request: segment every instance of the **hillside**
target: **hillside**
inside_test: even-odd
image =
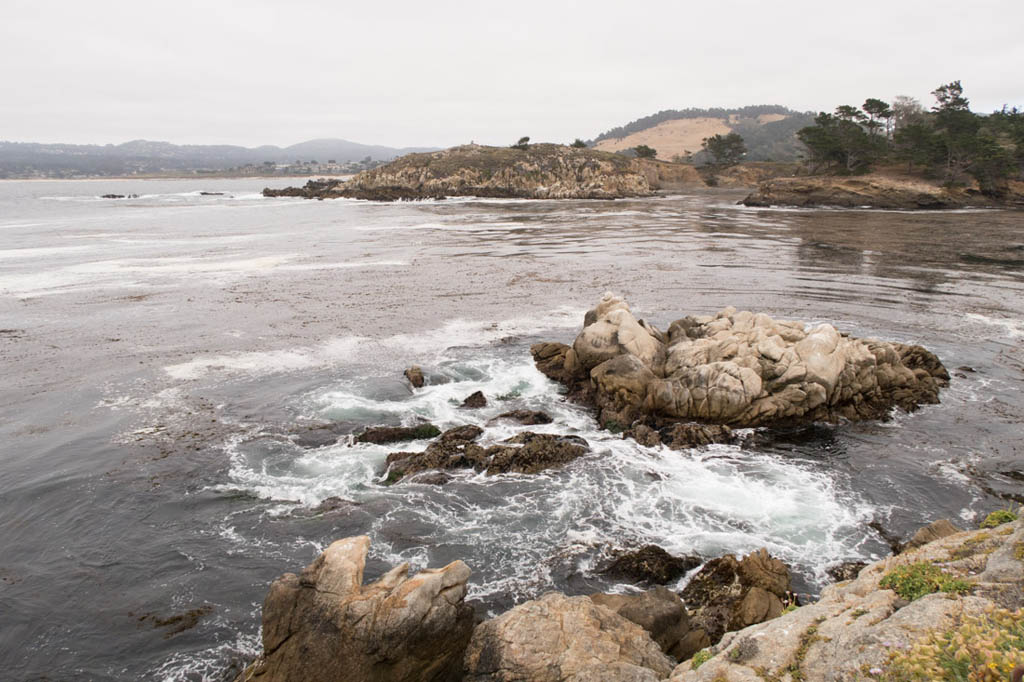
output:
[[[596,149],[615,152],[630,149],[639,145],[647,145],[657,150],[658,158],[668,161],[675,157],[700,152],[702,139],[718,134],[725,135],[734,131],[743,136],[748,152],[747,161],[795,161],[803,149],[796,137],[796,131],[813,123],[813,115],[792,110],[776,105],[760,105],[733,109],[703,109],[665,110],[612,129],[596,137],[590,144]]]
[[[431,148],[394,148],[377,145],[367,145],[340,139],[317,139],[285,147],[263,146],[252,148],[228,145],[177,145],[166,142],[136,140],[116,145],[81,145],[54,143],[25,143],[0,141],[0,178],[104,176],[203,170],[217,171],[255,164],[273,164],[316,161],[321,163],[332,161],[340,163],[358,161],[368,157],[378,161],[389,160],[408,153],[426,151]]]

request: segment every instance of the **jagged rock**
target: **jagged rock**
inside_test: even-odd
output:
[[[662,444],[661,437],[658,430],[641,423],[636,423],[626,431],[623,436],[631,438],[639,444],[648,447],[656,447]]]
[[[1024,545],[1024,519],[997,533],[984,530],[956,533],[874,563],[861,570],[857,579],[825,587],[819,601],[801,607],[774,620],[726,634],[712,650],[713,657],[694,671],[689,661],[676,667],[670,682],[712,682],[716,680],[754,680],[773,679],[838,680],[865,679],[864,672],[872,668],[887,669],[891,654],[912,644],[930,632],[958,630],[965,616],[980,616],[993,607],[1015,610],[1024,606],[1024,564],[1016,555]],[[896,567],[922,561],[941,565],[944,571],[973,583],[969,594],[961,596],[937,592],[907,603],[891,590],[879,588],[880,579]]]
[[[489,423],[495,423],[502,420],[514,421],[522,425],[539,425],[552,423],[553,420],[550,415],[542,411],[520,409],[501,414],[491,419]]]
[[[942,519],[933,522],[919,529],[903,547],[902,551],[906,551],[915,549],[935,540],[961,532],[961,530],[955,526],[947,519]]]
[[[477,409],[485,407],[487,404],[486,396],[480,391],[476,391],[465,399],[460,406],[466,409]]]
[[[678,595],[667,589],[660,586],[639,594],[628,595],[614,594],[595,594],[589,596],[594,602],[605,607],[644,628],[665,653],[678,660],[685,660],[691,657],[694,653],[710,644],[705,632],[694,632],[684,606]]]
[[[432,469],[457,469],[471,468],[491,475],[501,473],[536,473],[549,468],[563,465],[589,452],[589,444],[580,437],[522,432],[498,445],[485,448],[473,442],[483,432],[479,427],[468,425],[450,430],[434,441],[422,452],[397,452],[389,454],[387,458],[388,471],[387,482],[393,483],[420,472]]]
[[[424,384],[424,376],[421,368],[417,365],[413,365],[405,370],[404,374],[410,383],[414,388],[421,388]]]
[[[536,600],[527,602],[475,628],[465,656],[466,682],[551,682],[613,680],[656,680],[665,678],[672,670],[672,663],[642,628],[586,597],[570,597],[551,592]],[[602,668],[613,670],[618,677],[611,677]],[[654,673],[655,677],[645,674],[644,669]]]
[[[566,354],[571,348],[565,344],[552,342],[541,342],[531,345],[531,352],[538,370],[549,378],[562,383],[568,383],[569,379],[565,370],[565,362]]]
[[[363,586],[363,572],[370,539],[361,535],[334,542],[298,576],[287,573],[272,584],[263,606],[263,654],[238,680],[266,682],[355,682],[387,680],[399,682],[444,681],[456,678],[473,625],[473,609],[464,603],[470,569],[458,560],[441,569],[425,570],[409,578],[407,563],[394,568],[376,582]]]
[[[717,642],[725,632],[737,630],[779,616],[783,609],[783,600],[791,588],[790,572],[784,563],[771,557],[765,549],[760,549],[739,560],[731,554],[709,561],[690,581],[681,594],[688,608],[694,610],[693,623],[705,631],[712,643]]]
[[[673,322],[666,334],[634,316],[625,301],[609,293],[586,315],[585,326],[569,349],[538,343],[531,349],[542,372],[566,384],[572,397],[595,407],[600,424],[630,425],[639,420],[649,426],[666,426],[685,420],[736,427],[794,424],[845,419],[886,419],[893,406],[912,411],[922,404],[938,403],[940,388],[948,384],[949,376],[939,359],[922,347],[845,336],[826,323],[810,328],[799,322],[776,321],[768,316],[727,308],[714,316],[688,317]]]
[[[614,577],[625,578],[634,583],[642,582],[661,585],[677,580],[691,570],[702,564],[703,560],[698,557],[675,557],[657,545],[646,545],[637,550],[620,553],[602,573]]]
[[[856,579],[860,571],[868,564],[862,561],[847,561],[827,568],[826,571],[833,581],[840,582]]]
[[[440,434],[440,430],[432,424],[426,423],[411,427],[400,427],[392,426],[372,427],[367,429],[356,437],[355,442],[362,443],[385,444],[395,442],[432,438]]]

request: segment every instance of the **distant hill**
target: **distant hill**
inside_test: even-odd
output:
[[[656,149],[658,158],[666,160],[699,152],[703,138],[736,132],[743,136],[748,152],[746,159],[754,161],[794,161],[803,150],[795,135],[796,131],[813,123],[814,114],[795,111],[779,105],[756,105],[733,109],[714,108],[706,109],[665,110],[612,129],[596,137],[589,144],[596,149],[608,151],[622,151],[644,144]]]
[[[377,145],[366,145],[339,139],[317,139],[285,147],[265,146],[253,148],[225,145],[177,145],[165,142],[136,140],[116,145],[88,145],[0,142],[0,177],[29,177],[38,176],[65,177],[79,175],[119,175],[201,170],[221,171],[251,164],[335,161],[339,163],[362,160],[368,157],[376,161],[387,161],[411,152],[432,151],[437,148],[394,148]]]

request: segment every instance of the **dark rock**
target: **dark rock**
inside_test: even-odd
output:
[[[643,593],[634,595],[604,594],[594,594],[589,597],[596,603],[641,626],[661,648],[667,654],[680,661],[687,660],[701,648],[710,644],[705,637],[690,637],[693,628],[685,608],[677,594],[663,587],[657,587]]]
[[[452,480],[452,476],[444,472],[428,471],[414,475],[406,480],[411,483],[434,485],[443,485]]]
[[[737,630],[782,615],[783,600],[791,589],[790,571],[784,563],[771,557],[765,549],[761,549],[740,560],[731,554],[709,561],[690,581],[681,594],[688,608],[694,610],[693,617],[695,625],[706,632],[712,643],[717,643],[725,632]]]
[[[657,545],[647,545],[639,549],[619,554],[609,566],[601,572],[606,575],[626,579],[634,583],[665,584],[676,580],[703,563],[702,558],[689,556],[679,557],[673,556]]]
[[[384,444],[388,443],[433,438],[440,434],[440,430],[432,424],[426,423],[411,427],[397,427],[393,426],[371,427],[356,437],[355,442],[360,443]]]
[[[424,376],[421,368],[417,365],[414,365],[405,370],[404,374],[414,388],[421,388],[424,384]]]
[[[485,407],[487,404],[486,398],[480,390],[470,395],[462,402],[461,407],[467,409],[477,409]]]
[[[487,449],[490,460],[485,472],[489,474],[517,472],[522,473],[537,473],[543,470],[563,465],[589,452],[589,445],[584,439],[574,436],[564,436],[553,434],[538,434],[531,432],[523,432],[505,441],[510,446],[497,446]]]
[[[642,423],[636,423],[624,433],[624,436],[631,438],[641,445],[648,447],[656,447],[662,444],[662,440],[658,431]]]
[[[332,496],[325,499],[318,505],[311,510],[315,514],[323,514],[351,510],[357,503],[336,496]]]
[[[106,194],[101,196],[101,198],[108,199],[124,199],[126,195],[114,194]]]
[[[899,537],[889,531],[877,520],[873,520],[866,525],[873,530],[875,530],[889,546],[892,554],[898,554],[903,550],[904,546]]]
[[[452,428],[444,432],[439,438],[440,442],[447,443],[457,441],[462,441],[471,442],[476,440],[483,433],[483,429],[474,425],[465,425]]]
[[[546,412],[521,409],[500,414],[489,421],[489,423],[493,423],[503,420],[514,421],[522,425],[535,425],[552,423],[553,420]]]
[[[828,567],[826,571],[835,582],[841,582],[856,579],[862,569],[867,566],[867,563],[862,561],[848,561]]]
[[[725,425],[693,423],[677,423],[660,430],[660,440],[672,449],[679,450],[708,445],[715,443],[731,443],[735,441],[735,436],[731,428]]]
[[[222,192],[217,192],[201,191],[199,194],[202,196],[222,196],[226,193]]]

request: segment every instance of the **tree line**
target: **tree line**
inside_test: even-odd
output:
[[[808,150],[807,160],[813,172],[864,173],[876,164],[906,163],[909,172],[916,170],[951,184],[964,183],[969,176],[975,178],[983,192],[998,194],[1005,190],[1007,180],[1024,174],[1024,111],[1007,107],[986,116],[971,112],[961,84],[958,80],[940,86],[932,92],[937,103],[929,110],[925,110],[918,100],[904,96],[895,97],[891,104],[880,99],[868,98],[861,107],[841,105],[832,113],[821,112],[814,120],[814,125],[802,128],[796,135]]]

